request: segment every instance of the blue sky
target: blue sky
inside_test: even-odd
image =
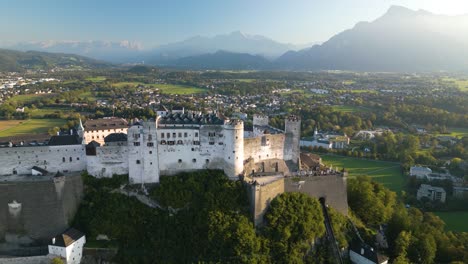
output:
[[[127,0],[0,0],[0,29],[1,41],[6,42],[54,40],[96,40],[113,41],[128,40],[141,42],[147,48],[166,43],[178,41],[197,35],[211,36],[239,30],[248,34],[259,34],[281,42],[300,44],[326,40],[335,34],[351,27],[359,21],[371,21],[384,14],[391,5],[401,5],[413,9],[424,9],[435,13],[452,15],[461,14],[468,14],[468,0],[316,0],[185,0]]]

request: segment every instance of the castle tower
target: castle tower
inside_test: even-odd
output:
[[[77,129],[77,133],[81,140],[82,140],[82,144],[86,144],[84,137],[84,126],[83,126],[81,118],[79,120],[79,126],[78,124],[76,131]]]
[[[285,136],[284,157],[285,161],[292,161],[293,164],[299,165],[300,151],[300,145],[301,125],[301,121],[299,117],[293,115],[286,117],[285,124]]]
[[[244,125],[242,121],[237,119],[232,120],[227,120],[223,126],[223,131],[225,138],[225,144],[224,159],[225,163],[224,170],[225,174],[231,179],[236,180],[239,175],[242,174],[244,167],[243,168],[244,154]]]
[[[156,122],[152,120],[150,121],[143,121],[135,124],[128,129],[129,169],[129,178],[131,183],[155,183],[159,182],[159,160],[158,155],[157,132]]]
[[[254,114],[253,117],[253,126],[268,126],[269,124],[269,117],[266,115],[258,114]]]

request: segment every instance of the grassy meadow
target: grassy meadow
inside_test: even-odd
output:
[[[404,189],[405,183],[405,178],[401,171],[399,163],[380,161],[361,159],[356,158],[332,155],[326,154],[328,155],[321,155],[323,162],[328,165],[332,165],[335,169],[337,167],[340,169],[345,168],[349,173],[349,177],[354,177],[363,175],[371,177],[376,181],[382,184],[391,190],[400,193]]]
[[[190,94],[202,93],[206,91],[205,89],[191,86],[180,85],[168,84],[146,84],[138,82],[118,82],[111,85],[116,88],[135,87],[139,85],[143,85],[150,88],[159,89],[162,93],[171,94],[177,94],[181,95]]]
[[[62,119],[31,119],[27,120],[0,120],[0,137],[8,137],[23,134],[38,134],[47,133],[50,128],[56,127],[60,127],[66,123],[66,121]]]
[[[465,212],[435,212],[435,214],[441,218],[446,224],[446,228],[445,229],[449,231],[462,232],[468,232],[468,212],[464,211]]]
[[[338,111],[347,113],[362,112],[369,112],[370,110],[370,109],[362,107],[357,106],[343,105],[338,105],[332,107],[334,111]]]

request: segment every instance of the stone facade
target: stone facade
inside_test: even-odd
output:
[[[219,114],[203,114],[196,112],[176,112],[166,113],[155,120],[136,122],[128,128],[121,127],[126,124],[125,120],[115,119],[88,120],[84,127],[80,124],[75,134],[79,139],[77,143],[60,145],[22,145],[0,148],[0,176],[16,174],[23,175],[30,174],[33,165],[49,172],[76,172],[87,171],[92,175],[98,177],[111,177],[116,174],[129,174],[130,183],[158,183],[160,175],[169,175],[181,172],[206,169],[222,169],[229,178],[233,179],[259,172],[271,171],[286,174],[299,168],[300,118],[293,116],[286,117],[284,131],[269,126],[267,116],[254,115],[254,133],[244,138],[244,122],[237,119],[228,119]],[[92,138],[89,133],[99,133],[99,138]],[[63,141],[60,135],[55,137],[57,142]],[[128,133],[117,135],[113,131]],[[246,163],[250,163],[249,169],[245,170]]]
[[[77,210],[83,194],[83,185],[81,175],[69,175],[58,177],[50,177],[34,176],[42,179],[32,179],[6,180],[0,181],[0,241],[4,241],[14,243],[26,243],[30,241],[47,241],[56,234],[62,232],[66,229],[73,218]]]

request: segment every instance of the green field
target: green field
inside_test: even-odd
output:
[[[120,82],[112,84],[113,87],[119,88],[123,88],[127,86],[134,87],[138,86],[140,84],[151,88],[158,89],[162,92],[168,94],[177,94],[181,95],[190,94],[202,93],[206,91],[206,89],[189,86],[180,85],[168,84],[146,84],[138,82]]]
[[[446,134],[442,134],[438,133],[439,134],[434,134],[432,135],[439,136],[447,136],[460,137],[468,136],[468,128],[456,128],[451,127],[447,128],[448,132],[450,133]]]
[[[25,95],[17,95],[9,99],[8,98],[8,102],[15,102],[21,104],[28,103],[32,103],[40,100],[47,97],[49,97],[53,94],[27,94]]]
[[[33,110],[30,111],[30,113],[32,118],[41,118],[45,115],[51,114],[55,114],[60,112],[67,115],[73,112],[73,109],[69,108],[40,108]]]
[[[446,224],[446,230],[460,232],[468,232],[468,212],[435,212],[435,214],[441,218]]]
[[[50,128],[57,127],[64,125],[66,121],[62,119],[30,119],[28,120],[4,120],[0,121],[0,137],[8,137],[23,134],[36,134],[47,133]]]
[[[152,85],[156,88],[160,89],[163,93],[168,94],[180,94],[178,95],[191,94],[202,93],[206,91],[205,89],[195,87],[179,85],[167,84],[158,84],[156,85]]]
[[[340,90],[336,90],[337,92],[348,93],[371,93],[375,94],[378,92],[374,90],[355,89],[351,89],[347,90],[342,89]]]
[[[464,80],[452,78],[443,78],[445,79],[441,79],[446,82],[450,82],[454,84],[458,87],[459,90],[464,91],[468,91],[468,80],[462,79]]]
[[[357,106],[343,105],[340,105],[336,106],[332,106],[333,110],[343,112],[349,113],[360,112],[369,112],[370,110],[370,109],[362,107]]]
[[[85,79],[92,82],[102,82],[106,80],[107,78],[103,76],[96,76],[94,77],[89,77]]]
[[[337,167],[340,169],[345,168],[349,173],[350,178],[362,175],[366,175],[372,177],[376,181],[382,184],[393,191],[400,193],[400,191],[404,189],[405,183],[404,175],[402,174],[399,163],[380,161],[369,160],[347,157],[325,154],[327,155],[321,155],[323,162],[328,165],[332,165],[335,169]]]

